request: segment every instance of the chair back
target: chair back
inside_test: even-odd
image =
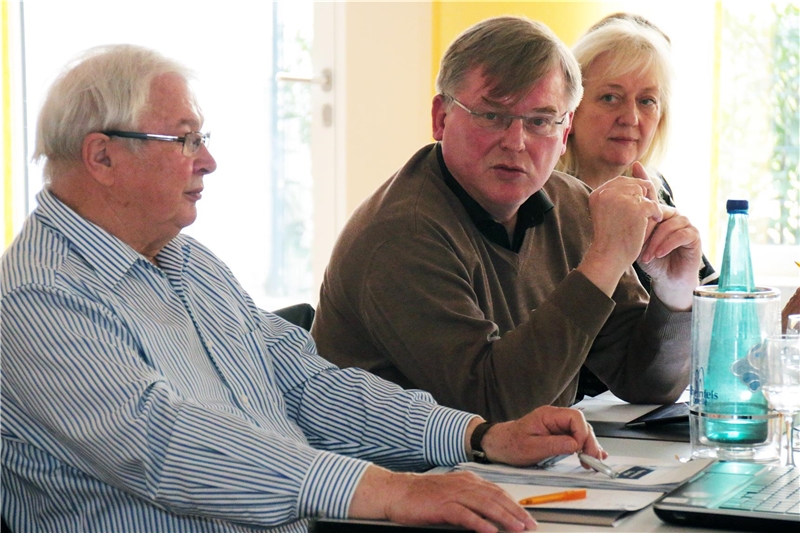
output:
[[[273,313],[293,324],[310,331],[313,321],[315,313],[314,307],[307,303],[303,303],[299,304],[296,304],[273,311]]]

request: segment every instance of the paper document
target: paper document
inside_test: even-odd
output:
[[[587,421],[594,422],[613,422],[626,423],[651,411],[659,407],[657,404],[630,404],[620,399],[609,391],[607,391],[595,397],[586,397],[581,401],[571,407],[582,411]],[[688,401],[688,393],[684,392],[680,398],[674,403],[679,403]]]
[[[586,498],[577,500],[553,502],[544,503],[529,507],[529,509],[554,509],[628,511],[637,511],[651,504],[664,493],[659,492],[643,491],[637,492],[625,490],[591,489],[587,489]],[[537,496],[561,491],[564,487],[539,485],[527,485],[504,483],[496,483],[502,488],[516,501],[533,496]]]
[[[612,456],[603,462],[621,474],[615,480],[599,472],[583,469],[577,456],[573,454],[547,468],[523,468],[497,464],[461,463],[455,469],[471,471],[492,482],[499,483],[569,487],[667,492],[693,476],[715,460],[712,459],[697,459],[684,463],[676,459],[668,460],[638,457]]]

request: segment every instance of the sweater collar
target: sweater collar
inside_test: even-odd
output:
[[[491,215],[473,198],[467,192],[458,182],[446,166],[442,152],[441,143],[437,143],[436,148],[437,159],[443,175],[445,183],[460,201],[470,218],[482,234],[493,243],[518,253],[521,248],[527,229],[543,223],[547,212],[551,210],[554,206],[545,192],[542,188],[530,197],[519,207],[513,241],[512,243],[504,226],[493,219]]]

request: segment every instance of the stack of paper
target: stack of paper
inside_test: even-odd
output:
[[[637,492],[616,490],[596,489],[586,489],[586,499],[552,502],[528,506],[524,506],[537,521],[613,526],[630,513],[645,508],[659,498],[663,493],[646,491]],[[534,496],[564,491],[563,487],[540,485],[527,485],[499,483],[498,486],[502,487],[516,502]]]
[[[546,468],[523,468],[497,464],[461,463],[456,469],[471,471],[492,482],[528,485],[548,485],[564,487],[594,488],[665,492],[671,490],[692,477],[713,461],[713,459],[698,459],[686,462],[637,457],[626,457],[620,456],[610,457],[604,462],[620,474],[616,479],[592,470],[583,469],[577,455],[571,455]]]

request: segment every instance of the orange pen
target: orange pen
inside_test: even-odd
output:
[[[578,489],[574,490],[569,490],[561,492],[535,496],[525,498],[519,501],[519,504],[525,506],[530,505],[534,505],[553,502],[577,500],[586,498],[586,489]]]

